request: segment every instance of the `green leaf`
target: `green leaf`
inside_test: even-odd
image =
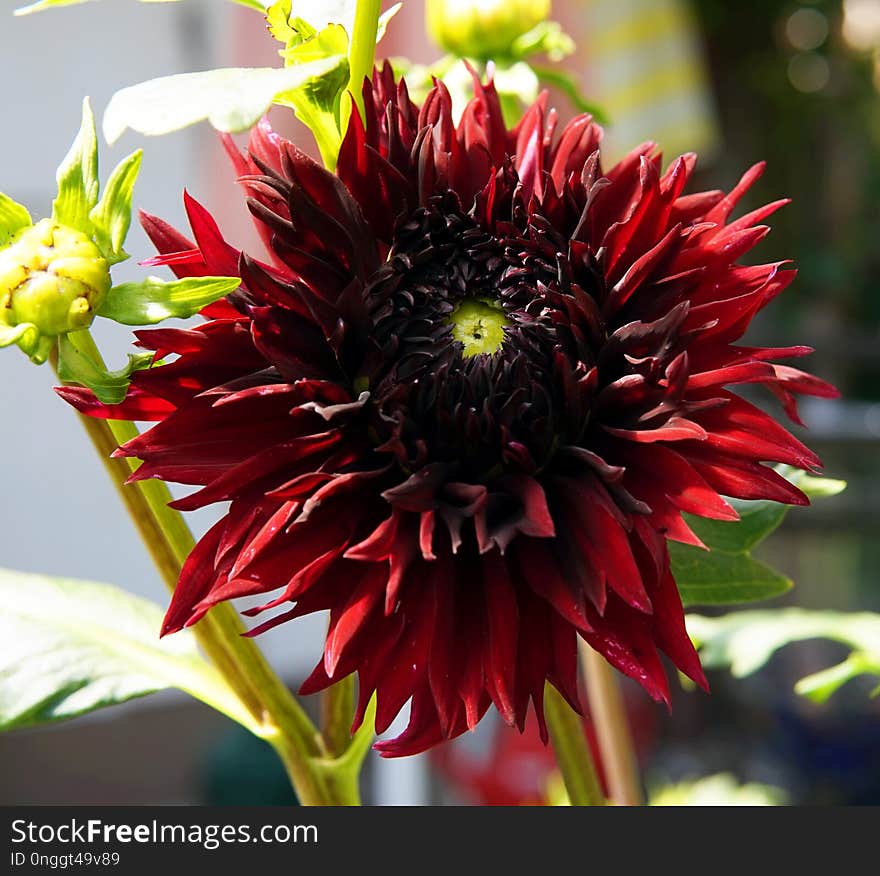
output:
[[[58,7],[77,5],[92,1],[90,0],[37,0],[39,1],[27,6],[15,10],[14,15],[21,16]],[[267,4],[256,0],[230,0],[234,3],[263,13]],[[177,2],[177,0],[141,0],[141,2],[152,3]]]
[[[32,349],[39,337],[39,330],[33,323],[20,323],[14,326],[10,326],[0,323],[0,348],[12,345],[17,344],[24,339],[24,343],[20,345],[28,352]]]
[[[797,486],[811,499],[837,496],[844,491],[847,485],[845,481],[809,474],[801,470],[785,465],[775,467],[778,473]]]
[[[750,556],[750,552],[779,526],[790,507],[776,502],[729,500],[740,516],[740,520],[724,522],[684,515],[687,523],[710,551],[671,542],[669,546],[673,573],[685,605],[723,605],[769,598],[786,592],[792,585],[788,579]],[[789,467],[779,467],[777,471],[812,497],[836,495],[845,487],[845,482],[813,476]]]
[[[32,224],[32,219],[27,209],[4,194],[0,192],[0,248],[4,247],[18,231]]]
[[[193,634],[186,631],[161,640],[159,636],[163,612],[157,605],[109,585],[0,569],[0,731],[63,720],[167,688],[179,688],[254,730],[243,706],[216,670],[199,655]]]
[[[116,264],[129,258],[123,247],[130,226],[131,218],[133,189],[139,173],[142,159],[142,150],[137,150],[121,162],[114,170],[106,185],[101,199],[90,213],[90,219],[94,227],[94,239],[110,264]]]
[[[234,291],[240,284],[240,278],[216,277],[190,277],[168,282],[150,276],[145,281],[122,284],[112,288],[98,311],[100,316],[111,319],[122,324],[135,326],[156,324],[168,318],[188,318],[198,313],[201,309]]]
[[[765,564],[745,554],[726,554],[719,552],[707,552],[691,546],[670,542],[669,547],[672,570],[684,605],[725,605],[771,598],[787,592],[792,586],[791,581]]]
[[[99,401],[105,404],[118,404],[124,399],[133,372],[151,367],[153,360],[153,353],[147,352],[128,355],[128,365],[115,371],[109,371],[98,364],[77,345],[78,331],[58,337],[58,375],[62,381],[80,384],[92,390]]]
[[[739,521],[717,521],[686,514],[684,516],[687,523],[701,540],[712,550],[730,554],[739,554],[748,552],[778,528],[787,514],[789,506],[777,502],[728,500],[740,515]]]
[[[271,35],[278,41],[287,46],[297,40],[297,33],[290,23],[292,4],[292,0],[277,0],[270,5],[266,11],[267,26]]]
[[[334,24],[329,25],[319,32],[315,31],[297,18],[295,22],[297,28],[293,32],[295,36],[293,43],[280,53],[285,60],[287,66],[294,66],[336,56],[346,55],[348,50],[348,38],[344,28],[340,25]]]
[[[758,501],[730,500],[731,504],[740,515],[740,520],[729,522],[711,520],[684,514],[687,523],[710,549],[730,553],[748,552],[778,528],[791,507],[774,501]],[[847,484],[843,481],[815,476],[788,466],[778,466],[777,471],[812,499],[834,496],[843,491]]]
[[[19,323],[13,327],[0,322],[0,349],[15,344],[28,356],[34,364],[39,365],[46,361],[55,345],[56,337],[42,335],[38,326],[30,322]]]
[[[356,50],[350,40],[354,27],[356,4],[353,0],[279,0],[268,7],[267,16],[270,33],[285,46],[280,52],[289,68],[324,58],[347,55],[346,64],[322,77],[313,77],[301,86],[277,97],[275,102],[293,109],[299,118],[312,132],[325,165],[331,169],[335,166],[344,131],[347,125],[350,102],[346,93],[350,83],[350,53]],[[401,7],[399,2],[378,17],[376,42],[382,38],[389,22]]]
[[[341,62],[333,69],[321,75],[307,78],[297,87],[276,95],[274,103],[292,108],[300,120],[311,129],[325,165],[331,168],[335,165],[342,139],[342,132],[340,108],[342,97],[349,82],[349,68],[346,54],[348,50],[348,38],[342,26],[331,24],[315,35],[283,52],[287,68],[296,70],[328,58],[342,58]]]
[[[267,110],[277,95],[289,92],[316,78],[334,71],[347,60],[343,56],[331,56],[308,63],[286,68],[232,68],[175,75],[152,80],[121,90],[114,95],[105,113],[103,123],[104,135],[109,143],[114,143],[128,127],[145,135],[160,135],[181,129],[206,119],[217,129],[226,132],[244,131],[253,126]]]
[[[83,101],[83,113],[80,131],[68,154],[57,171],[58,194],[53,203],[52,217],[56,222],[81,231],[90,236],[93,230],[89,218],[90,213],[97,203],[99,190],[97,141],[94,118],[88,98]]]
[[[708,668],[729,668],[735,677],[744,677],[760,669],[776,652],[790,643],[819,638],[830,639],[852,647],[852,653],[840,664],[802,679],[795,686],[795,691],[818,702],[824,701],[847,681],[860,675],[868,674],[880,676],[880,615],[869,613],[816,612],[798,608],[767,611],[740,611],[716,618],[693,615],[687,615],[687,629],[699,650],[703,665]],[[880,693],[880,687],[873,694]]]

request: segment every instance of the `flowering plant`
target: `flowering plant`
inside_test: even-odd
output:
[[[832,385],[784,361],[806,356],[808,347],[766,348],[741,342],[753,318],[794,280],[786,262],[741,263],[770,230],[763,224],[784,199],[736,216],[737,204],[763,172],[754,165],[730,191],[693,191],[694,154],[664,164],[655,143],[641,144],[618,161],[606,161],[595,110],[561,121],[546,92],[530,91],[542,77],[591,109],[562,71],[533,64],[533,54],[560,60],[573,48],[559,25],[546,22],[550,3],[429,3],[431,28],[449,56],[432,65],[374,63],[375,47],[400,4],[381,14],[378,0],[329,3],[238,0],[264,16],[284,66],[180,74],[122,89],[105,108],[103,134],[112,142],[127,129],[157,136],[207,119],[218,131],[263,243],[260,251],[239,250],[195,196],[183,195],[190,232],[142,211],[140,221],[158,253],[140,262],[176,276],[114,284],[110,270],[123,260],[141,151],[122,161],[100,190],[95,122],[86,101],[80,134],[61,167],[52,216],[37,222],[11,195],[0,195],[0,342],[56,367],[60,396],[80,414],[173,596],[161,622],[156,608],[104,585],[4,572],[0,628],[12,631],[0,656],[0,726],[12,728],[68,717],[172,685],[205,701],[274,746],[303,804],[356,804],[360,768],[371,745],[385,758],[419,754],[473,729],[490,709],[521,732],[532,714],[544,743],[550,740],[569,803],[637,802],[639,787],[614,672],[634,678],[655,701],[671,699],[664,659],[705,690],[704,666],[737,661],[728,618],[685,618],[685,607],[739,604],[784,593],[791,582],[750,554],[781,522],[787,507],[840,491],[842,483],[817,477],[820,459],[741,389],[766,388],[797,423],[797,395],[835,397]],[[269,666],[256,645],[260,633],[314,612],[330,613],[323,651],[298,693],[323,697],[320,727]],[[854,652],[842,669],[802,687],[825,696],[853,674],[880,672],[875,631],[860,636],[839,617]],[[98,316],[139,328],[127,366],[109,371],[88,329]],[[288,108],[311,132],[320,161],[272,129],[264,115],[272,105]],[[220,504],[218,520],[196,542],[180,512]],[[260,597],[243,615],[262,619],[247,631],[231,599]],[[372,744],[407,709],[407,729]],[[775,647],[798,635],[780,614]],[[595,746],[588,746],[580,713],[595,723]],[[167,482],[197,488],[172,502]],[[830,619],[813,618],[810,630],[826,635]],[[77,0],[41,0],[26,13]],[[186,329],[162,325],[167,318],[192,318]],[[243,149],[230,135],[251,130]]]

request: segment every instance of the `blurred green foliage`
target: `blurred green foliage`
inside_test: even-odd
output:
[[[767,258],[792,257],[801,272],[795,287],[772,307],[769,334],[803,337],[821,350],[811,368],[836,380],[849,398],[880,399],[880,353],[877,342],[880,317],[880,101],[872,51],[855,49],[843,38],[843,0],[796,2],[789,0],[692,0],[702,28],[723,128],[724,151],[717,163],[703,174],[705,183],[730,186],[739,168],[764,158],[768,163],[766,174],[752,198],[765,200],[788,195],[795,203],[773,217],[774,231],[759,254]],[[792,43],[790,17],[805,8],[820,14],[827,24],[827,36],[807,52]],[[796,70],[811,64],[819,69],[810,91],[798,87]]]

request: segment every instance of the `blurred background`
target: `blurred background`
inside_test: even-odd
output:
[[[579,47],[564,64],[611,120],[606,143],[612,158],[645,139],[658,140],[668,159],[683,151],[699,151],[699,188],[730,188],[745,168],[764,158],[769,166],[742,209],[788,195],[795,202],[773,218],[774,230],[755,258],[791,258],[801,270],[796,284],[763,314],[749,340],[772,346],[803,342],[817,348],[808,368],[840,386],[843,399],[802,404],[810,444],[824,458],[828,475],[850,481],[848,491],[807,511],[796,510],[762,549],[762,556],[796,580],[796,590],[776,603],[845,611],[880,610],[880,131],[880,0],[554,0],[553,11]],[[55,169],[78,126],[81,98],[88,93],[99,115],[114,90],[155,76],[227,66],[275,65],[275,47],[257,14],[217,0],[145,5],[133,2],[96,3],[14,20],[15,0],[2,0],[0,55],[7,82],[0,153],[0,188],[42,215],[49,213]],[[853,682],[820,707],[790,693],[795,679],[839,660],[844,652],[828,642],[809,642],[785,648],[761,673],[743,681],[712,673],[713,697],[679,690],[671,716],[625,684],[647,782],[652,788],[722,772],[777,788],[776,799],[809,804],[861,803],[880,800],[880,701],[867,698],[869,683]],[[160,694],[68,724],[0,736],[0,803],[290,802],[290,793],[269,749],[209,710],[175,694]],[[3,354],[0,555],[4,567],[112,582],[163,604],[167,597],[78,423],[53,393],[49,368],[36,369],[18,354]],[[544,795],[552,759],[532,734],[521,737],[486,720],[475,735],[444,747],[433,757],[369,762],[364,800],[379,803],[532,803]],[[214,133],[204,126],[148,143],[136,204],[183,227],[183,185],[218,215],[229,239],[244,247],[253,241],[243,204]],[[313,617],[268,633],[260,642],[291,685],[310,671],[319,651],[324,621]],[[407,0],[378,52],[428,62],[440,54],[425,35],[422,2]],[[131,338],[123,328],[100,323],[99,340],[113,362],[122,358]],[[117,276],[137,276],[135,261],[151,254],[142,232],[134,228],[128,249],[136,256]],[[130,133],[102,155],[105,170],[142,143]],[[307,146],[301,130],[282,114],[274,124]],[[554,100],[565,116],[572,111],[561,93]],[[212,518],[202,513],[192,524],[202,531]]]

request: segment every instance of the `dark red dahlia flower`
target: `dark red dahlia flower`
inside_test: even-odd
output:
[[[542,698],[547,679],[577,708],[577,635],[661,701],[669,697],[660,651],[701,686],[706,683],[686,631],[665,540],[700,544],[680,512],[729,521],[737,515],[721,495],[806,505],[806,497],[764,462],[815,468],[819,459],[772,418],[725,387],[764,383],[796,418],[793,394],[833,395],[831,386],[773,359],[804,355],[808,348],[763,349],[736,345],[754,315],[794,279],[783,263],[746,267],[737,263],[769,230],[760,224],[782,201],[728,222],[737,201],[762,171],[755,166],[730,193],[682,194],[696,159],[686,154],[663,172],[654,144],[644,144],[608,171],[600,167],[600,129],[583,115],[560,129],[544,98],[509,132],[494,87],[481,85],[456,126],[447,89],[438,83],[420,109],[386,67],[365,88],[366,120],[353,116],[334,176],[262,125],[244,156],[228,145],[272,259],[264,265],[228,245],[204,207],[185,198],[195,244],[150,215],[142,222],[162,255],[152,260],[179,274],[240,274],[243,286],[229,301],[210,307],[200,328],[138,331],[139,344],[174,361],[137,374],[124,404],[102,407],[83,389],[60,390],[79,409],[97,416],[160,421],[118,452],[144,460],[134,479],[154,477],[202,487],[175,505],[184,510],[230,501],[228,512],[201,540],[186,564],[164,625],[166,634],[194,622],[220,600],[272,593],[253,614],[287,606],[254,631],[318,610],[331,612],[323,657],[301,690],[315,692],[356,671],[359,678],[358,724],[375,690],[379,733],[411,700],[411,723],[400,737],[377,745],[383,755],[412,754],[474,726],[493,702],[506,721],[523,727],[531,698],[543,730]]]

